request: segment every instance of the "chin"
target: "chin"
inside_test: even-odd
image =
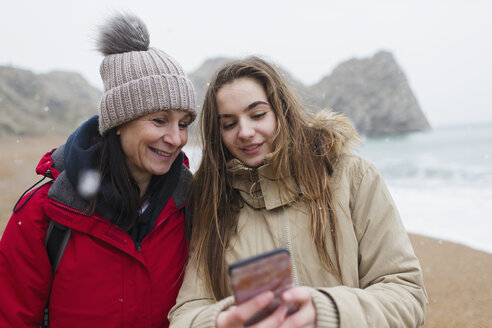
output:
[[[249,167],[254,168],[258,167],[262,165],[264,161],[264,159],[260,159],[258,160],[244,161],[244,164]]]
[[[170,168],[171,167],[166,167],[168,168],[165,168],[154,170],[152,174],[155,175],[163,175],[169,172]]]

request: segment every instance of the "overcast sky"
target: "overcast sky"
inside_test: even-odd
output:
[[[51,1],[25,0],[4,2],[0,14],[0,65],[9,65],[41,72],[53,70],[66,70],[79,72],[95,86],[100,88],[99,65],[103,57],[94,50],[95,25],[102,22],[111,10],[126,10],[140,16],[149,29],[151,45],[165,51],[177,59],[187,72],[192,72],[207,58],[222,56],[262,55],[282,66],[306,84],[313,84],[329,73],[340,63],[353,57],[363,58],[371,56],[379,50],[391,51],[402,68],[424,112],[433,126],[473,122],[492,121],[492,1],[486,0],[404,0],[335,0],[298,0],[294,1],[256,0],[176,0],[172,1],[122,0]]]

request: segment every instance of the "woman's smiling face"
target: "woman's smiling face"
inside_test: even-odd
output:
[[[173,110],[166,110],[148,114],[124,124],[118,128],[117,133],[120,137],[121,146],[126,156],[126,163],[130,171],[137,182],[148,180],[153,175],[162,175],[168,172],[172,164],[188,140],[188,126],[191,120],[189,113],[185,111]]]
[[[250,167],[258,167],[263,163],[266,155],[272,151],[272,144],[275,134],[277,126],[277,122],[275,114],[268,101],[266,93],[262,86],[255,79],[246,77],[237,79],[222,86],[218,91],[216,97],[221,130],[222,141],[232,155]]]

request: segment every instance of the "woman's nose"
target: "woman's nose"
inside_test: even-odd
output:
[[[175,124],[172,124],[166,132],[163,137],[164,142],[165,142],[175,147],[180,147],[182,142],[181,137],[181,132],[179,127],[179,123]]]
[[[241,138],[245,139],[254,136],[255,132],[254,127],[248,122],[240,122],[239,125],[239,131],[238,136]]]

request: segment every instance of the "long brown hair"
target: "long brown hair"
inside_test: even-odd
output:
[[[273,152],[271,159],[274,176],[291,176],[300,188],[303,200],[307,205],[312,235],[322,265],[342,282],[336,229],[337,221],[329,178],[333,171],[335,148],[335,138],[329,125],[320,120],[315,119],[297,100],[278,72],[272,65],[256,56],[228,63],[216,72],[207,90],[200,116],[202,151],[202,160],[190,186],[190,202],[193,220],[192,235],[192,259],[197,266],[207,288],[217,301],[230,294],[225,257],[225,252],[236,230],[239,210],[243,204],[238,192],[232,188],[230,178],[226,173],[226,163],[233,158],[222,142],[216,97],[217,93],[222,86],[242,77],[253,78],[262,85],[277,119],[277,130],[272,145]],[[328,251],[327,231],[329,231],[336,258],[331,258]]]

